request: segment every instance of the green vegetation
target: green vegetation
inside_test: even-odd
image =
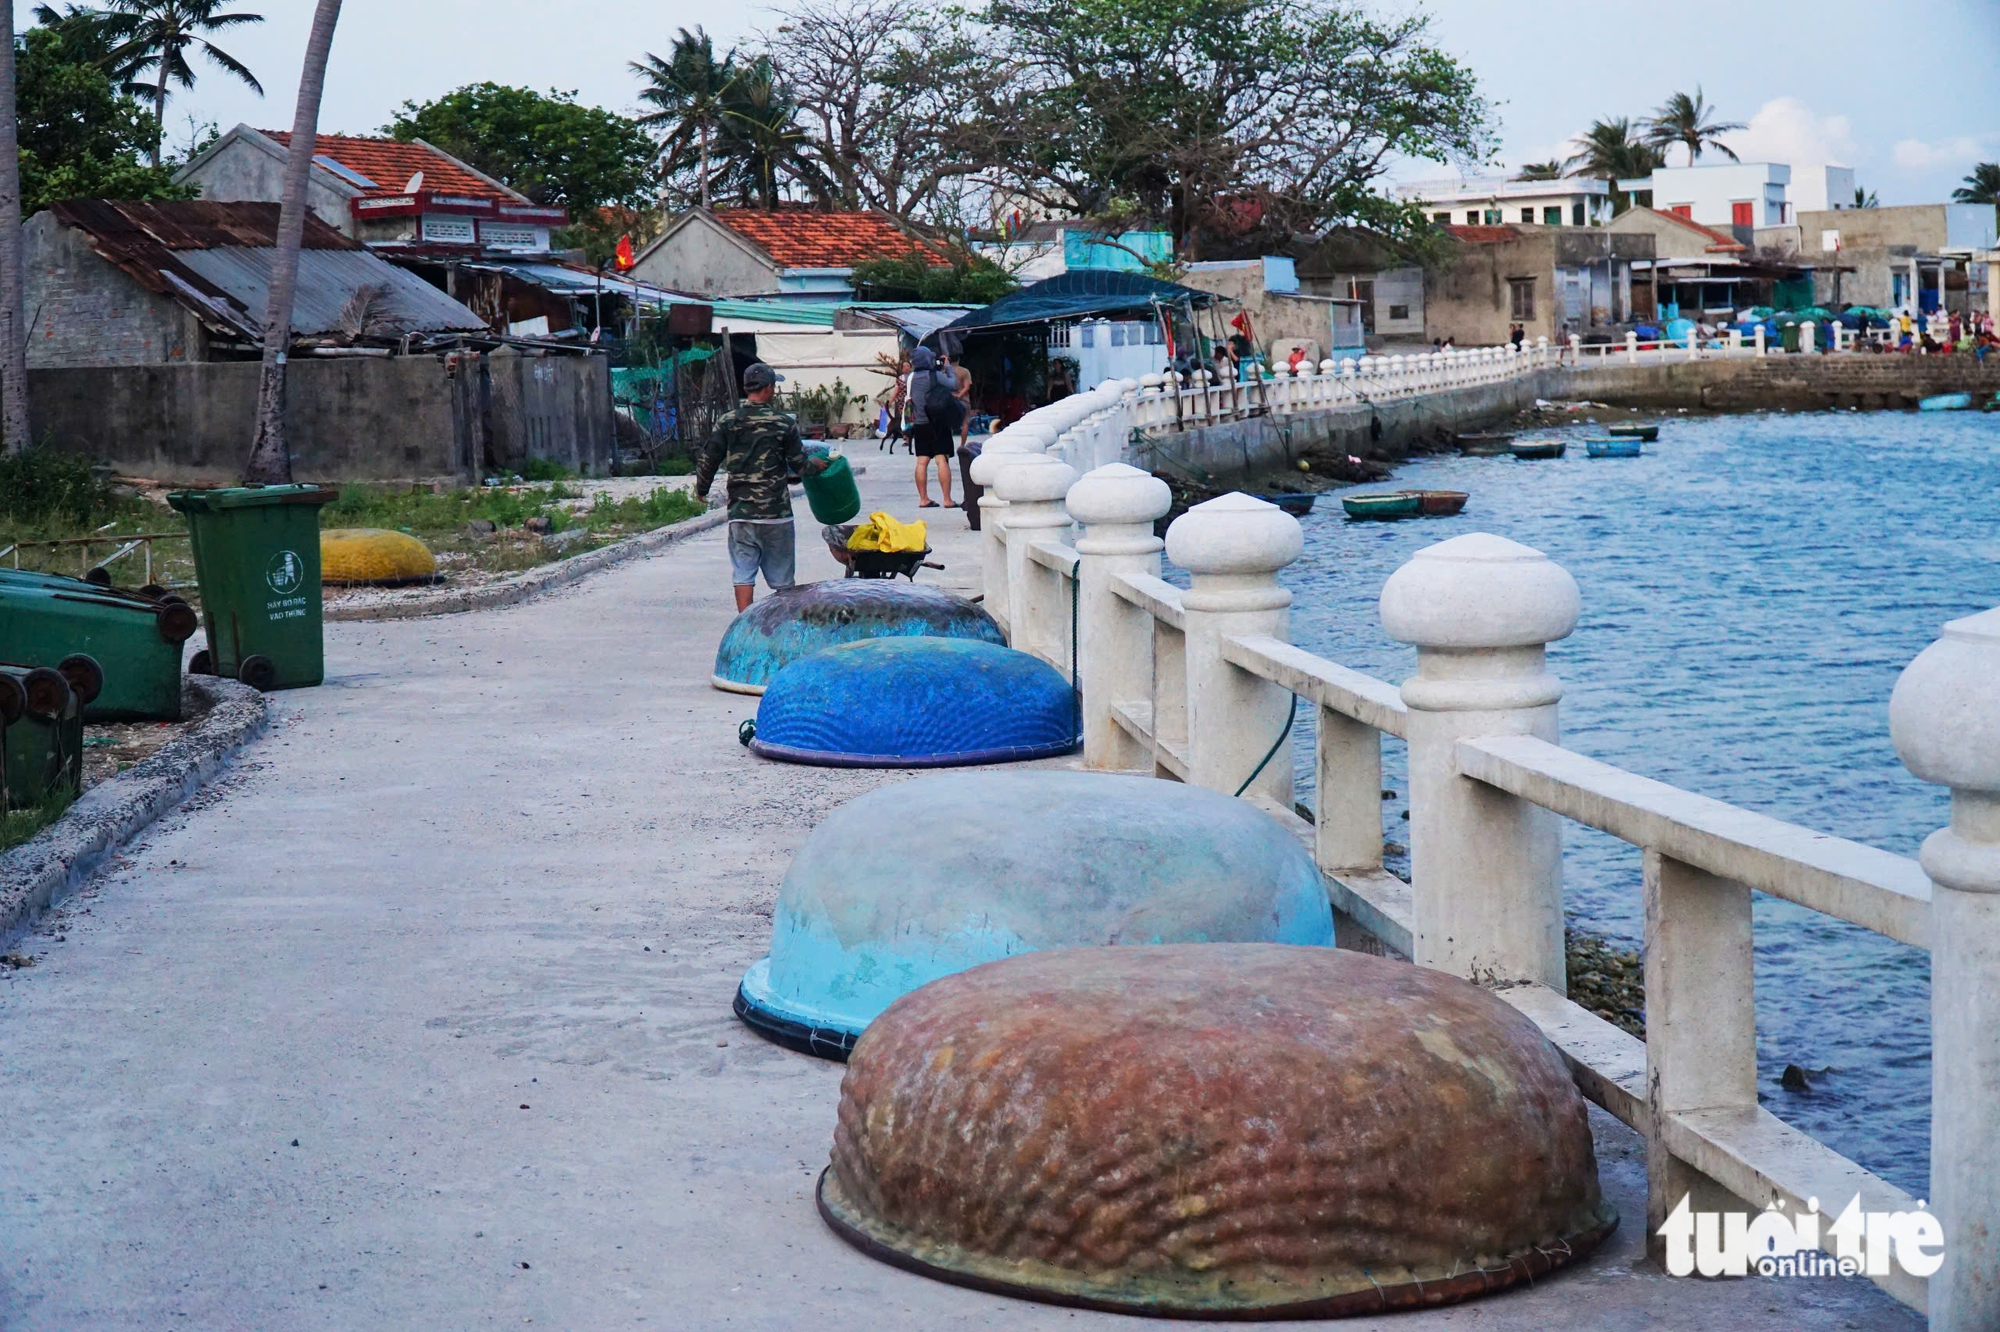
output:
[[[39,805],[0,814],[0,851],[8,850],[25,843],[58,820],[74,801],[76,797],[65,789],[50,792]]]
[[[93,197],[141,200],[190,198],[193,191],[172,184],[173,166],[149,165],[146,160],[159,139],[159,123],[135,97],[125,94],[105,64],[112,53],[109,34],[87,14],[61,16],[43,6],[42,23],[17,39],[17,106],[23,215],[29,216],[56,200]]]
[[[321,509],[321,528],[376,528],[407,531],[419,535],[453,532],[478,519],[492,522],[501,528],[518,528],[534,517],[549,517],[554,532],[562,530],[569,515],[557,502],[580,497],[581,493],[558,483],[542,489],[469,488],[436,493],[427,489],[387,490],[360,485],[343,486],[339,499]]]
[[[1020,284],[1010,273],[991,261],[960,249],[935,257],[947,260],[942,264],[931,262],[932,258],[914,250],[903,257],[867,260],[855,265],[853,278],[857,299],[869,301],[906,301],[920,303],[960,303],[984,306],[1016,289]]]
[[[48,541],[100,535],[108,542],[123,534],[185,530],[181,516],[114,489],[83,456],[38,448],[0,457],[0,549],[19,541]]]
[[[615,501],[607,494],[599,493],[590,507],[579,516],[580,522],[594,532],[615,528],[647,530],[684,521],[706,512],[706,505],[684,490],[664,487],[655,489],[647,494]]]
[[[575,101],[575,93],[540,92],[482,81],[425,103],[406,102],[384,132],[404,141],[422,138],[543,205],[567,208],[574,223],[585,223],[602,207],[621,205],[644,206],[653,203],[650,166],[658,150],[642,128],[631,119]]]

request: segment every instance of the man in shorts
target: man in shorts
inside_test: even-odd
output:
[[[745,402],[720,419],[696,461],[694,494],[705,502],[718,468],[728,473],[729,520],[728,538],[736,607],[740,613],[751,605],[759,570],[773,591],[796,583],[796,543],[789,488],[790,473],[817,474],[828,466],[825,458],[806,455],[794,418],[773,406],[776,385],[784,378],[762,362],[752,364],[744,373]]]
[[[920,508],[940,507],[929,496],[928,477],[935,458],[944,507],[954,507],[951,495],[951,460],[954,450],[955,420],[933,420],[930,410],[933,388],[941,385],[943,394],[955,403],[957,382],[948,368],[938,369],[934,354],[928,348],[917,347],[911,355],[912,371],[907,380],[908,397],[912,422],[910,432],[916,457],[915,481]]]

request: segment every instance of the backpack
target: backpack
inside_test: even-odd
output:
[[[934,369],[929,372],[929,383],[924,388],[920,399],[927,422],[948,433],[956,432],[966,405],[956,396],[956,379]]]

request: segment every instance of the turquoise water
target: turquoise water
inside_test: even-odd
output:
[[[1384,638],[1375,609],[1382,582],[1418,548],[1469,531],[1491,531],[1541,549],[1569,569],[1583,590],[1578,632],[1551,648],[1552,669],[1564,680],[1563,743],[1577,751],[1674,785],[1909,856],[1949,816],[1946,793],[1912,779],[1894,756],[1885,711],[1897,675],[1949,619],[2000,604],[2000,414],[1813,413],[1672,420],[1639,460],[1588,460],[1575,428],[1569,457],[1552,463],[1448,457],[1407,464],[1389,486],[1464,489],[1473,497],[1460,518],[1349,524],[1332,494],[1304,521],[1306,553],[1283,577],[1296,594],[1292,635],[1302,647],[1398,683],[1413,670],[1414,652]],[[1921,1197],[1928,1193],[1928,956],[1787,903],[1759,896],[1756,903],[1760,1086],[1766,1108]],[[1565,897],[1573,920],[1635,945],[1643,934],[1640,853],[1600,832],[1565,826]],[[1385,745],[1385,836],[1407,843],[1401,744]],[[1777,1081],[1786,1064],[1827,1072],[1807,1094],[1784,1091]],[[1312,736],[1303,714],[1294,754],[1309,802]]]

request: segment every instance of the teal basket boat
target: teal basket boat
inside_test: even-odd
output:
[[[1660,428],[1657,424],[1625,424],[1608,426],[1606,434],[1614,437],[1639,439],[1644,442],[1656,442],[1659,436]]]
[[[1358,520],[1392,520],[1418,516],[1422,509],[1422,493],[1414,490],[1380,494],[1344,496],[1341,501],[1348,518]]]
[[[1642,455],[1643,442],[1639,437],[1625,438],[1586,439],[1585,446],[1589,457],[1594,459],[1613,458],[1635,458]]]
[[[1969,393],[1960,392],[1935,395],[1921,399],[1918,405],[1920,411],[1953,411],[1970,410],[1974,404],[1973,396]]]

